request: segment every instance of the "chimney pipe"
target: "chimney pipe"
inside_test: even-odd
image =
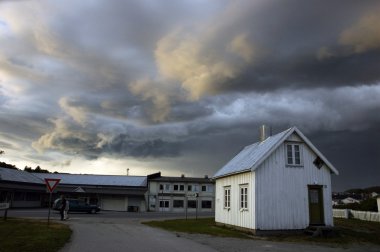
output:
[[[265,139],[269,137],[269,130],[267,126],[266,125],[262,125],[260,128],[260,140],[261,142],[265,140]]]

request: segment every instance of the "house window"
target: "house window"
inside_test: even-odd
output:
[[[162,184],[159,185],[159,190],[162,191],[164,187],[164,185]]]
[[[170,191],[170,184],[165,184],[165,191]]]
[[[176,185],[175,183],[174,187],[174,191],[178,191],[179,189],[179,185]]]
[[[187,191],[192,191],[192,185],[188,185]]]
[[[201,205],[202,203],[202,208],[209,209],[213,208],[212,207],[212,201],[206,200],[202,200]]]
[[[229,185],[228,187],[224,187],[224,208],[228,208],[229,210],[230,206],[230,202],[231,192],[231,188]]]
[[[301,155],[301,145],[299,144],[287,144],[286,147],[286,152],[287,164],[290,165],[298,165],[298,166],[302,164]]]
[[[202,185],[202,192],[208,191],[207,190],[207,186],[206,185]]]
[[[182,200],[173,200],[173,208],[183,208],[184,206],[184,201]]]
[[[196,206],[196,200],[188,200],[187,202],[188,208],[194,208],[195,210]]]
[[[241,185],[240,188],[240,209],[243,210],[248,209],[248,185]]]
[[[180,191],[184,191],[184,185],[180,185]]]

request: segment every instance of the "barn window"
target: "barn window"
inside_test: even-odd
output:
[[[248,209],[248,185],[246,184],[244,185],[240,185],[240,210],[244,210]]]
[[[287,165],[294,165],[298,166],[302,165],[301,152],[301,145],[299,144],[287,144],[286,147],[286,153]]]
[[[224,208],[225,208],[229,209],[230,207],[231,192],[231,188],[229,185],[228,187],[224,187]]]

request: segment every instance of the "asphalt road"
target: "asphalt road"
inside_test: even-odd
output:
[[[271,242],[270,241],[215,237],[197,234],[179,234],[145,226],[140,222],[152,219],[160,219],[183,218],[184,214],[164,213],[141,213],[107,212],[104,211],[97,214],[71,214],[69,220],[64,222],[70,226],[73,231],[71,241],[59,252],[93,252],[110,251],[114,252],[123,251],[179,251],[183,252],[190,251],[202,252],[215,251],[229,252],[236,251],[252,251],[259,252],[268,251],[291,252],[296,251],[319,252],[380,252],[380,246],[362,244],[343,248],[293,243]],[[47,209],[38,209],[20,210],[10,209],[8,216],[13,217],[42,218],[46,218],[47,214]],[[52,212],[52,220],[59,221],[59,214]],[[0,210],[0,217],[2,213]]]

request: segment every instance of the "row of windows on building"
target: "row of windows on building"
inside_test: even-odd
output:
[[[185,191],[185,185],[181,184],[173,184],[175,185],[167,184],[160,184],[159,186],[159,190],[162,191],[171,191],[171,187],[173,187],[173,191]],[[202,192],[213,192],[213,186],[211,185],[203,185],[200,187]],[[187,191],[194,192],[199,192],[199,185],[187,185]]]
[[[210,200],[202,200],[201,203],[201,208],[204,209],[211,209],[212,207],[212,201]],[[173,208],[184,208],[185,204],[184,205],[184,200],[173,200]],[[160,208],[169,208],[170,206],[170,200],[160,200],[159,203]],[[195,200],[187,200],[187,208],[197,208],[197,201]]]
[[[242,210],[248,210],[248,184],[241,184],[243,185],[239,185],[239,209]],[[231,207],[231,186],[225,186],[224,189],[224,208],[226,209],[230,209]]]

